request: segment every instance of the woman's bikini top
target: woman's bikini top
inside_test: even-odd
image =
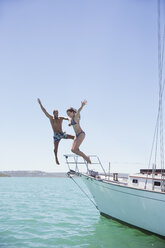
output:
[[[74,119],[73,117],[71,120],[71,125],[75,125],[78,124]]]

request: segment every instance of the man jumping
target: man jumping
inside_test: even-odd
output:
[[[58,117],[58,110],[54,110],[53,112],[53,116],[48,113],[44,107],[43,107],[41,102],[39,98],[38,101],[38,102],[41,108],[45,115],[49,118],[54,134],[54,151],[56,163],[57,164],[59,165],[60,164],[58,160],[57,154],[58,150],[58,146],[61,139],[74,139],[74,136],[72,135],[66,134],[66,133],[62,131],[62,124],[63,120],[68,120],[69,122],[69,119],[64,117]]]

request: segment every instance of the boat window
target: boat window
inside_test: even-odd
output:
[[[138,183],[138,180],[137,179],[133,179],[132,182],[133,183]]]
[[[160,182],[159,181],[155,181],[154,184],[154,186],[160,186]]]

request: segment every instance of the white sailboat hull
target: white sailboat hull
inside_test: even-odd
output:
[[[124,222],[143,229],[157,234],[165,237],[165,193],[154,192],[140,189],[123,186],[108,182],[96,180],[96,179],[89,177],[85,175],[81,175],[83,180],[92,194],[95,201],[101,214],[104,214]]]

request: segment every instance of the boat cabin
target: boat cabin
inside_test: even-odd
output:
[[[165,170],[158,169],[152,170],[142,169],[141,168],[140,173],[134,174],[129,175],[128,180],[128,186],[132,187],[145,189],[157,191],[164,191],[165,187]]]

